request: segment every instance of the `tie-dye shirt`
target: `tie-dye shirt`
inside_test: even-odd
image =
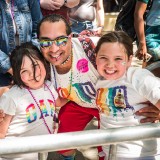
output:
[[[125,75],[119,79],[115,80],[109,80],[99,79],[96,86],[97,90],[97,98],[96,102],[100,110],[100,125],[102,129],[113,128],[138,125],[140,124],[139,120],[140,116],[135,116],[134,113],[146,105],[141,104],[149,100],[152,104],[156,104],[160,98],[160,79],[156,77],[150,72],[148,70],[134,67],[130,67]],[[146,141],[137,141],[119,144],[118,143],[117,157],[145,157],[154,155],[156,152],[156,140],[150,140]],[[104,150],[109,149],[105,145]]]
[[[6,114],[14,116],[9,126],[7,133],[6,138],[32,136],[49,134],[49,132],[46,127],[43,120],[42,115],[43,114],[45,120],[51,132],[53,133],[53,116],[55,112],[55,103],[53,98],[49,90],[48,90],[46,86],[36,90],[31,90],[32,93],[39,105],[40,109],[38,107],[31,95],[27,89],[23,88],[22,89],[15,85],[7,92],[0,97],[0,108],[2,108]],[[18,155],[7,155],[2,157],[5,158],[9,158],[9,157],[13,160],[18,157],[23,159],[20,160],[38,160],[38,154],[24,154]],[[46,83],[52,92],[56,101],[57,97],[58,99],[58,94],[54,88],[53,84],[48,81]]]
[[[73,52],[72,59],[72,67],[68,73],[64,74],[58,74],[55,69],[52,65],[51,71],[52,79],[59,93],[59,95],[65,98],[67,97],[68,99],[73,101],[79,105],[83,107],[93,108],[97,108],[96,105],[95,101],[96,93],[95,87],[97,80],[99,76],[97,71],[93,64],[92,64],[90,59],[87,56],[80,42],[77,38],[72,38],[72,43],[73,47],[72,54]],[[97,42],[99,38],[95,36],[92,40],[96,43]],[[95,62],[95,57],[94,60]]]

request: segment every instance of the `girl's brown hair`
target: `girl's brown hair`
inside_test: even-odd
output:
[[[99,40],[95,49],[95,53],[97,54],[100,48],[103,43],[113,43],[117,42],[123,45],[125,49],[125,51],[129,58],[131,54],[132,56],[133,54],[133,43],[132,45],[133,41],[131,39],[125,32],[121,31],[112,31],[110,32],[109,32],[101,37]]]
[[[11,66],[13,70],[13,77],[14,83],[20,87],[26,87],[22,80],[21,79],[20,73],[23,60],[23,59],[26,55],[32,62],[34,67],[34,64],[33,59],[38,60],[39,60],[44,64],[46,71],[46,75],[45,79],[48,79],[49,77],[49,65],[45,59],[44,58],[39,49],[30,42],[28,42],[21,44],[22,45],[16,47],[12,52],[10,58]],[[34,78],[36,81],[35,74],[35,67],[34,70]]]

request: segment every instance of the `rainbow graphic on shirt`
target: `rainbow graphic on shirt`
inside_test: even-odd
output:
[[[73,101],[77,103],[79,102],[90,103],[92,104],[92,101],[95,100],[96,95],[96,91],[93,86],[91,82],[86,82],[84,83],[76,83],[72,84],[71,88],[69,85],[67,88],[64,88],[60,87],[57,89],[60,96],[61,96],[68,99]]]
[[[42,119],[42,116],[46,117],[51,116],[53,117],[54,111],[55,106],[54,108],[54,103],[53,101],[48,99],[47,101],[49,102],[46,104],[49,104],[49,110],[47,110],[47,107],[45,103],[44,104],[44,100],[39,100],[39,106],[41,108],[38,108],[38,106],[35,104],[31,103],[31,104],[27,106],[26,111],[26,116],[28,123],[31,123],[39,119]],[[37,113],[38,111],[39,113],[39,114]],[[37,116],[40,115],[39,117]]]
[[[107,88],[99,88],[97,92],[97,96],[96,101],[97,106],[101,109],[102,113],[105,113],[107,115],[113,115],[113,117],[117,116],[118,111],[123,117],[124,113],[124,112],[128,112],[128,110],[130,110],[134,111],[134,109],[133,107],[129,105],[127,95],[127,91],[126,86],[115,86],[117,87]]]

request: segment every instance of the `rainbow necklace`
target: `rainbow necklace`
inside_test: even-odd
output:
[[[73,53],[71,50],[71,69],[70,80],[70,84],[69,93],[67,97],[62,97],[68,99],[71,93],[72,86],[73,76],[73,66],[72,68],[73,64]],[[53,65],[52,65],[54,77],[55,87],[57,91],[58,87],[56,79],[56,72]]]
[[[49,128],[49,126],[48,126],[43,114],[41,109],[40,108],[40,107],[35,97],[29,87],[26,88],[32,97],[36,104],[41,114],[44,124],[46,127],[49,133],[52,134],[51,130]],[[53,99],[54,105],[55,109],[54,107],[55,110],[53,118],[54,124],[53,129],[53,133],[55,133],[56,127],[56,117],[57,119],[56,114],[56,106],[55,108],[56,104],[55,98],[52,92],[46,83],[45,85],[44,83],[45,88],[46,86],[49,91]]]

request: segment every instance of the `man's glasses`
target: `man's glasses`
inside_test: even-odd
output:
[[[69,37],[67,36],[60,36],[62,37],[58,37],[55,39],[54,40],[46,39],[39,40],[40,47],[46,49],[50,48],[53,44],[54,42],[56,46],[57,45],[59,47],[65,46],[67,44],[68,40]]]

